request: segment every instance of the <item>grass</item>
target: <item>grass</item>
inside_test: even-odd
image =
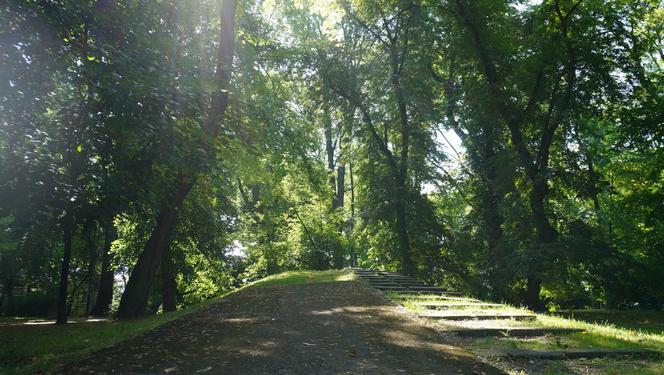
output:
[[[591,311],[587,314],[577,311],[574,316],[582,316],[591,322],[553,315],[537,314],[535,321],[499,321],[490,323],[503,327],[528,327],[571,328],[582,329],[586,332],[558,336],[554,337],[548,336],[530,339],[516,338],[485,338],[472,341],[469,345],[475,349],[498,348],[530,349],[537,350],[550,350],[596,348],[621,349],[652,349],[664,352],[664,333],[657,331],[664,320],[661,316],[648,312],[641,315],[633,311],[628,315],[621,312],[612,317],[610,313],[601,313],[602,319],[595,318],[599,313]],[[411,311],[420,312],[424,309],[419,302],[443,302],[451,304],[448,308],[453,310],[456,314],[472,314],[489,312],[502,313],[530,313],[527,310],[506,305],[498,307],[479,308],[476,301],[466,298],[459,299],[441,300],[439,296],[419,296],[414,299],[402,299],[402,304]],[[466,322],[440,322],[441,327],[455,327],[463,326]],[[469,326],[481,325],[485,323],[470,321]],[[387,294],[392,298],[400,298],[399,293]],[[640,329],[629,329],[636,326]],[[618,323],[609,323],[613,321]]]
[[[568,375],[571,373],[579,374],[626,375],[660,375],[664,374],[664,363],[659,363],[649,362],[641,360],[630,360],[611,358],[603,358],[601,359],[562,361],[542,361],[536,366],[538,369],[537,373],[544,375]],[[511,375],[526,375],[530,373],[522,370],[514,370],[507,369],[507,373]]]
[[[618,310],[590,309],[586,310],[559,311],[555,314],[561,316],[591,323],[606,324],[610,324],[617,327],[650,333],[659,334],[664,334],[664,312],[659,311],[639,310],[628,310],[624,311]]]
[[[197,310],[200,306],[190,308],[146,318],[124,321],[110,321],[78,322],[65,325],[45,324],[27,324],[18,320],[21,324],[0,326],[0,373],[10,375],[29,374],[53,368],[64,363],[80,358],[93,351],[125,340]]]
[[[344,281],[354,280],[355,276],[353,272],[346,270],[316,271],[302,270],[300,271],[292,271],[270,276],[249,284],[248,287],[263,287],[285,285],[290,285],[327,282]]]
[[[12,318],[0,319],[0,374],[15,375],[31,374],[55,368],[60,365],[83,357],[91,352],[123,341],[193,312],[217,300],[216,298],[201,304],[177,311],[139,319],[123,321],[86,321],[82,320],[63,326],[56,325],[44,321],[38,323],[24,318]],[[352,280],[354,276],[353,272],[341,270],[339,271],[293,271],[271,276],[247,285],[231,293],[250,287],[264,287],[268,286]]]

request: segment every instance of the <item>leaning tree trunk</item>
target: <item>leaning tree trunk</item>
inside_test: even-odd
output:
[[[120,319],[139,317],[145,314],[149,293],[159,267],[164,250],[170,245],[170,239],[177,220],[177,215],[188,193],[193,186],[194,182],[180,183],[170,203],[164,207],[158,215],[156,225],[150,237],[138,259],[136,265],[133,270],[121,299],[118,315]]]
[[[130,277],[125,291],[121,299],[118,315],[121,319],[137,317],[145,314],[148,297],[165,249],[169,246],[172,232],[177,220],[177,215],[186,197],[196,181],[194,176],[181,175],[178,179],[177,187],[171,201],[162,208],[157,217],[157,223]],[[209,117],[204,127],[200,140],[201,146],[208,154],[210,162],[214,161],[216,156],[215,148],[209,142],[217,139],[228,102],[235,36],[235,18],[236,0],[223,0],[222,4],[219,48],[216,77],[219,89],[213,94]]]
[[[167,246],[164,253],[161,264],[162,297],[163,312],[169,312],[177,310],[177,283],[175,277],[173,255],[171,246]]]
[[[102,266],[100,278],[99,287],[95,304],[90,313],[93,316],[105,316],[108,314],[110,306],[112,302],[114,281],[114,272],[111,266],[111,256],[110,251],[112,243],[117,235],[111,221],[110,224],[107,224],[105,230],[105,235],[104,246],[102,250]]]

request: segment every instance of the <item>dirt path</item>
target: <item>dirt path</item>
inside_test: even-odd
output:
[[[203,310],[162,326],[144,335],[96,353],[86,360],[66,367],[61,374],[97,374],[101,373],[142,374],[429,374],[503,374],[499,370],[484,364],[460,348],[446,344],[437,332],[418,323],[373,290],[358,282],[337,282],[247,289],[216,302]]]

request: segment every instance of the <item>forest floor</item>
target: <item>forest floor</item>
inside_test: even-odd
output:
[[[306,280],[294,281],[291,276],[281,280],[272,280],[234,293],[182,318],[167,323],[142,335],[94,353],[89,357],[66,366],[55,373],[72,374],[104,374],[108,373],[139,374],[175,373],[190,374],[211,373],[240,374],[502,374],[503,372],[480,361],[473,355],[457,347],[447,344],[442,335],[434,329],[420,324],[403,309],[387,301],[380,293],[361,283],[353,281],[310,283]]]

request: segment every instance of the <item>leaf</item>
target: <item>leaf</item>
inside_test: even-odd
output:
[[[77,145],[76,150],[77,153],[81,153],[83,149],[83,148],[82,144],[78,144],[80,145]]]
[[[87,56],[88,61],[93,61],[95,60],[95,56]]]

